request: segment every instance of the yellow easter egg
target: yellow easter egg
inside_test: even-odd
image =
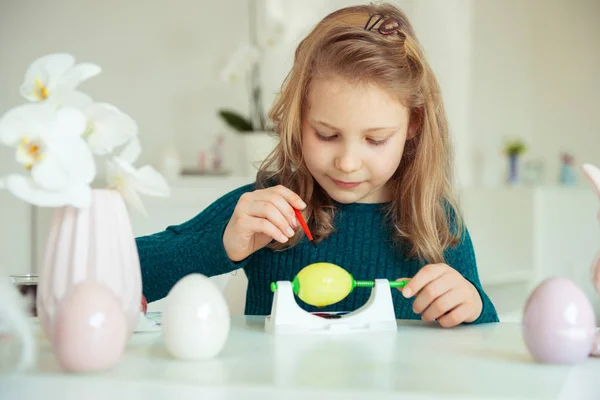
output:
[[[334,264],[321,262],[308,265],[298,273],[295,280],[297,285],[297,294],[300,299],[306,303],[314,306],[321,307],[337,303],[346,297],[353,289],[353,277],[346,270]]]

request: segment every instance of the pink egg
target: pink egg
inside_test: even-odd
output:
[[[595,341],[595,315],[590,302],[582,290],[569,279],[562,277],[552,277],[544,281],[532,292],[527,301],[524,309],[523,332],[525,343],[532,356],[539,362],[555,364],[574,364],[582,361],[589,356]]]
[[[60,364],[65,370],[75,372],[89,372],[109,369],[115,365],[121,357],[127,340],[127,323],[125,315],[119,303],[109,288],[97,282],[87,281],[74,286],[61,302],[54,321],[53,350]]]

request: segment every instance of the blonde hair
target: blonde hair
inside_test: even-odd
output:
[[[334,228],[332,223],[335,211],[332,200],[314,180],[303,161],[301,124],[311,81],[317,77],[340,76],[354,83],[374,84],[392,94],[410,110],[410,129],[414,134],[407,140],[399,167],[388,184],[393,197],[388,212],[398,240],[408,240],[412,246],[410,255],[432,263],[444,262],[443,252],[448,246],[456,244],[461,234],[462,224],[457,203],[452,191],[452,171],[448,126],[438,83],[426,60],[412,27],[404,13],[392,5],[382,4],[343,8],[326,16],[296,48],[294,63],[269,114],[280,140],[276,148],[262,164],[257,176],[257,188],[269,187],[275,182],[289,188],[300,196],[309,206],[303,213],[317,242],[328,236]],[[399,31],[392,34],[384,34],[370,25],[378,21],[385,25],[388,17],[399,23]],[[302,235],[297,235],[284,245],[273,243],[272,248],[286,248],[296,244]]]

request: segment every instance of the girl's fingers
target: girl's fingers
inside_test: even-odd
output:
[[[453,327],[465,322],[469,314],[469,310],[468,306],[464,303],[462,303],[447,313],[437,319],[438,322],[442,327],[447,328]]]
[[[254,233],[262,233],[271,237],[275,240],[281,243],[285,243],[289,240],[287,236],[282,233],[280,229],[268,220],[264,218],[258,218],[248,216],[243,224],[245,228],[249,230]]]
[[[294,210],[288,200],[281,195],[277,192],[273,191],[257,191],[254,197],[254,202],[265,202],[272,203],[281,213],[287,220],[289,224],[293,229],[299,226],[298,222],[297,222]]]
[[[442,275],[446,270],[439,265],[435,264],[431,264],[425,266],[420,269],[404,288],[402,291],[403,297],[409,298],[418,293],[428,284]]]
[[[464,295],[462,295],[460,290],[453,289],[446,292],[440,296],[435,299],[425,310],[422,314],[422,320],[430,322],[438,319],[458,306],[463,303],[464,299]]]
[[[255,201],[248,205],[246,213],[252,217],[266,219],[275,226],[276,226],[281,233],[288,237],[294,236],[295,232],[287,219],[273,203],[264,201]]]
[[[299,210],[302,210],[307,207],[303,200],[295,193],[289,189],[281,185],[279,185],[272,188],[272,191],[277,193],[283,197],[291,206]]]
[[[422,313],[437,299],[449,291],[453,288],[452,281],[449,275],[443,274],[430,282],[418,292],[413,303],[413,311],[418,314]]]

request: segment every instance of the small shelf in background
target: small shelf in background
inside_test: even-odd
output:
[[[232,176],[232,172],[228,170],[212,170],[208,169],[206,170],[188,169],[184,169],[180,172],[182,177],[223,177]]]

